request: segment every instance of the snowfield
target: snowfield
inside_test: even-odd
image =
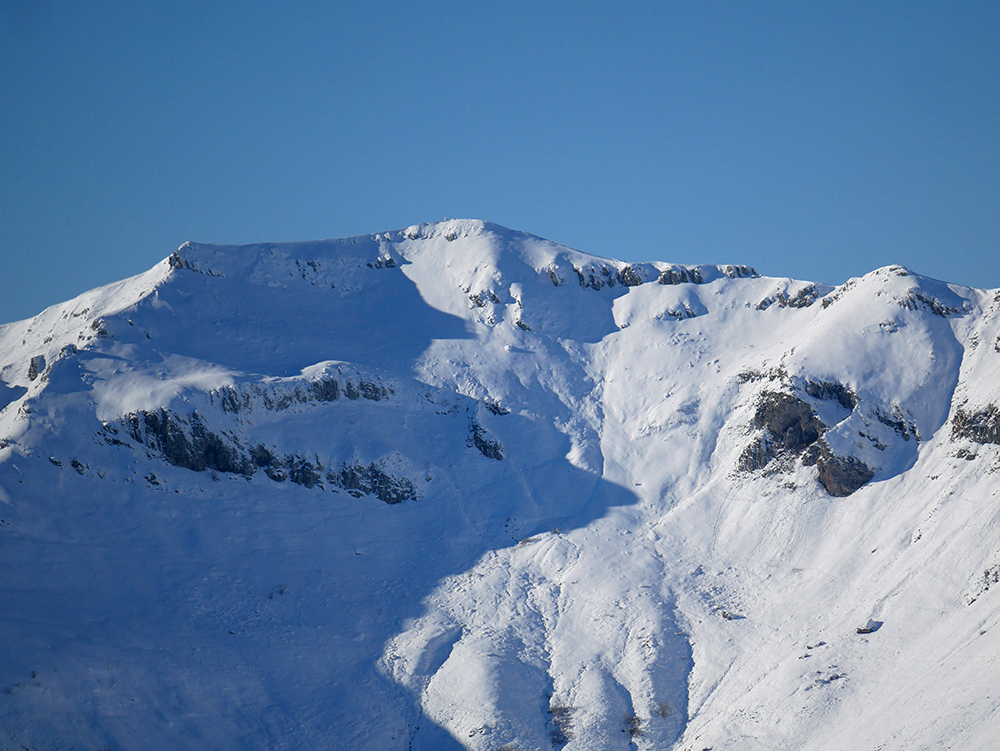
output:
[[[620,263],[481,221],[457,220],[342,240],[233,247],[187,244],[146,273],[90,292],[0,331],[0,748],[139,751],[226,749],[724,750],[994,748],[1000,736],[1000,292],[947,285],[893,265],[838,287],[759,275],[749,267]]]

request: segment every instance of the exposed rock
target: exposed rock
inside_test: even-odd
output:
[[[635,267],[630,265],[626,267],[619,272],[620,282],[626,286],[639,286],[644,282],[637,272]]]
[[[765,434],[757,436],[741,453],[737,465],[741,471],[756,471],[764,468],[774,459],[781,456],[801,457],[803,466],[817,466],[817,479],[831,495],[838,497],[849,495],[866,483],[874,476],[874,470],[853,456],[837,457],[822,438],[825,428],[808,403],[790,394],[779,392],[763,392],[754,417],[754,427],[766,430]]]
[[[827,401],[834,400],[840,403],[845,409],[852,410],[858,405],[857,397],[850,388],[841,383],[834,381],[807,381],[805,389],[807,394],[815,398]]]
[[[502,444],[497,440],[489,436],[486,430],[476,422],[472,420],[470,427],[469,445],[476,447],[485,457],[503,461],[504,455],[504,450]]]
[[[809,285],[801,289],[794,296],[789,296],[783,291],[778,291],[774,296],[770,296],[762,300],[757,304],[756,309],[760,311],[765,310],[775,303],[781,308],[803,308],[811,306],[820,295],[815,285]]]
[[[127,415],[123,419],[127,432],[136,441],[159,452],[168,463],[196,471],[210,469],[222,472],[248,475],[252,474],[251,464],[234,445],[205,427],[198,413],[192,413],[187,422],[172,413],[162,408],[154,411],[143,410]]]
[[[915,310],[923,309],[941,317],[946,318],[952,316],[962,315],[964,311],[960,309],[947,306],[936,299],[917,290],[910,290],[907,296],[899,301],[900,305],[906,309]]]
[[[952,433],[954,438],[966,438],[980,444],[1000,444],[1000,411],[995,404],[991,403],[978,410],[968,412],[960,408],[956,411],[952,426]]]
[[[756,471],[762,469],[774,458],[775,454],[766,436],[761,435],[756,437],[743,451],[740,456],[737,463],[738,469],[742,471]]]
[[[860,460],[853,456],[839,457],[832,454],[824,444],[821,448],[817,463],[818,479],[830,495],[837,497],[848,496],[872,479],[875,471]]]
[[[752,267],[744,265],[727,265],[721,268],[721,270],[724,275],[730,278],[758,278],[759,276],[758,272]]]
[[[790,381],[787,371],[781,366],[769,368],[766,372],[753,369],[746,369],[740,372],[736,377],[736,383],[741,384],[763,380],[776,381],[786,383]]]
[[[98,338],[110,338],[111,334],[107,329],[105,322],[101,319],[96,319],[91,322],[91,327],[95,332]]]
[[[397,266],[396,260],[390,256],[379,256],[374,263],[370,262],[366,264],[369,268],[378,269],[387,268],[392,269]]]
[[[858,280],[853,278],[822,299],[822,308],[826,309],[843,297],[845,293],[850,291],[857,286]]]
[[[37,379],[40,373],[44,371],[45,365],[45,360],[44,356],[39,355],[31,358],[29,364],[28,373],[27,373],[29,380],[33,381]]]
[[[257,468],[267,468],[276,466],[276,459],[273,453],[262,444],[258,444],[250,449],[250,460]]]
[[[311,462],[303,457],[295,455],[287,455],[285,461],[285,467],[287,470],[288,479],[292,482],[310,488],[320,483],[322,479],[321,473],[324,468],[317,458],[315,464]]]
[[[688,306],[684,305],[679,308],[669,308],[656,318],[659,320],[664,320],[665,318],[669,318],[678,321],[697,317],[698,314]]]
[[[662,285],[674,285],[684,283],[703,284],[704,280],[703,276],[700,270],[696,268],[678,267],[674,267],[663,270],[660,274],[657,281]]]
[[[815,466],[818,462],[822,452],[820,443],[815,443],[806,448],[801,457],[803,466]]]
[[[355,388],[353,381],[348,380],[347,387],[347,392],[348,398],[353,399],[362,398],[373,401],[378,401],[389,396],[390,390],[385,387],[373,382],[365,380],[360,380]]]
[[[919,436],[915,425],[905,420],[898,406],[894,406],[893,415],[888,415],[876,407],[873,411],[874,416],[883,424],[892,429],[905,440],[908,441],[912,437],[919,441]]]
[[[995,565],[985,569],[981,577],[974,584],[972,591],[966,595],[967,604],[970,605],[989,590],[1000,582],[1000,565]]]
[[[318,458],[311,459],[295,454],[286,454],[281,460],[266,446],[258,444],[244,452],[235,442],[206,428],[196,412],[186,421],[169,411],[161,409],[154,411],[142,411],[126,416],[123,420],[127,431],[134,440],[160,453],[169,464],[196,471],[207,469],[249,477],[261,469],[270,479],[277,482],[290,481],[308,488],[322,487],[324,467]],[[344,464],[340,470],[330,472],[325,476],[332,486],[342,488],[357,495],[372,494],[387,503],[397,503],[407,499],[417,499],[416,490],[410,479],[391,477],[373,463],[367,466]]]
[[[356,497],[370,494],[389,504],[396,504],[408,499],[417,500],[416,486],[408,479],[403,477],[399,478],[386,474],[377,464],[373,463],[367,466],[344,464],[339,470],[329,472],[326,479],[332,486],[343,488]]]
[[[340,392],[338,380],[331,378],[325,378],[310,383],[308,388],[310,396],[317,402],[328,402],[338,400]]]
[[[211,400],[225,411],[237,414],[249,412],[257,405],[269,411],[282,411],[296,404],[319,403],[336,401],[342,394],[353,400],[362,398],[374,401],[381,401],[394,393],[393,389],[373,381],[360,379],[356,382],[349,378],[343,386],[335,377],[327,376],[317,380],[300,383],[294,386],[253,384],[249,386],[223,386],[211,392]]]
[[[863,626],[856,628],[856,633],[862,635],[874,633],[880,629],[884,622],[871,619],[869,619],[867,623]]]
[[[550,737],[553,745],[560,748],[570,742],[574,736],[572,729],[573,725],[573,716],[575,711],[575,707],[568,705],[552,702],[547,712],[551,715],[550,726]]]
[[[497,399],[489,398],[484,399],[484,406],[492,413],[499,416],[510,414],[510,410],[502,406]]]
[[[809,404],[789,394],[778,392],[765,392],[761,397],[754,418],[754,426],[759,429],[766,428],[774,438],[780,448],[794,452],[799,452],[818,440],[823,430],[823,426]]]
[[[188,259],[183,257],[179,252],[188,248],[192,244],[186,243],[178,250],[171,254],[168,259],[168,264],[170,268],[179,270],[183,269],[210,276],[217,277],[221,277],[222,275],[209,269],[201,269]]]
[[[596,269],[590,266],[579,268],[574,267],[581,287],[598,290],[606,286],[611,288],[617,285],[628,286],[635,286],[627,281],[622,271],[606,265],[603,265]],[[642,284],[641,279],[632,267],[628,267],[625,273],[637,284]]]

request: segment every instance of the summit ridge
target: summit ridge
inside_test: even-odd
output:
[[[892,265],[839,285],[762,276],[750,266],[623,262],[478,220],[449,220],[345,239],[229,246],[187,243],[145,273],[89,292],[0,329],[0,560],[7,575],[0,618],[0,738],[7,747],[394,749],[809,749],[986,746],[996,737],[997,698],[983,664],[999,648],[1000,291],[958,287]]]

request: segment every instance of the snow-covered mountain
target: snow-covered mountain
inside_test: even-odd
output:
[[[838,287],[760,276],[749,267],[623,264],[479,221],[451,221],[345,240],[229,247],[188,244],[144,274],[91,292],[0,330],[0,735],[3,749],[681,749],[685,750],[991,748],[1000,737],[1000,627],[1000,292],[957,287],[890,266]]]

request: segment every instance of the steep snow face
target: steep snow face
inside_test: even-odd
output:
[[[620,263],[484,222],[458,220],[343,240],[230,247],[187,244],[148,272],[0,328],[0,557],[7,575],[0,626],[0,738],[7,747],[477,749],[842,749],[990,745],[998,704],[981,663],[996,653],[1000,439],[1000,292],[961,288],[890,266],[839,287],[759,276],[751,267]]]

